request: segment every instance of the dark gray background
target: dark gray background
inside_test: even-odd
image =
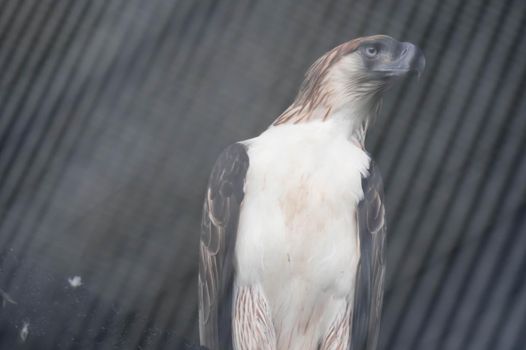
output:
[[[522,0],[353,0],[304,1],[48,0],[0,0],[0,288],[14,300],[0,307],[0,349],[174,349],[196,341],[196,267],[201,203],[208,174],[216,156],[227,144],[259,134],[292,100],[306,69],[316,58],[335,45],[361,35],[381,33],[418,44],[426,54],[427,70],[421,79],[401,82],[388,94],[381,116],[366,142],[385,177],[388,217],[388,277],[380,349],[477,349],[524,349],[526,342],[526,98],[526,41],[525,30],[526,2]],[[72,289],[67,278],[82,276],[82,286]],[[19,336],[25,322],[30,325],[25,343]]]

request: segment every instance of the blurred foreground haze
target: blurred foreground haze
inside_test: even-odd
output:
[[[419,45],[426,55],[427,67],[423,77],[399,82],[388,95],[381,114],[366,141],[384,176],[387,203],[388,237],[388,273],[380,349],[385,350],[513,350],[523,349],[526,342],[526,105],[526,2],[522,0],[336,0],[322,1],[60,0],[0,0],[0,286],[4,302],[0,312],[0,349],[175,349],[197,342],[197,258],[202,198],[213,161],[227,144],[259,135],[292,100],[307,68],[315,59],[336,45],[359,36],[382,33]]]

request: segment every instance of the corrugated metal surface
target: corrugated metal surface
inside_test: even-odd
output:
[[[177,348],[196,341],[196,271],[198,234],[202,195],[213,160],[226,144],[258,134],[290,103],[307,67],[322,53],[341,42],[365,34],[384,33],[420,45],[427,56],[427,71],[420,81],[411,80],[401,83],[387,96],[382,114],[367,142],[385,177],[388,206],[388,284],[382,329],[381,349],[523,349],[526,342],[526,218],[526,32],[526,3],[522,0],[426,0],[282,1],[278,2],[142,0],[1,0],[0,5],[0,288],[12,297],[0,311],[0,349]],[[73,289],[67,279],[81,275],[83,285]],[[28,324],[25,343],[20,337],[24,324]]]

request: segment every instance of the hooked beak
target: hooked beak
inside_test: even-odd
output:
[[[414,44],[406,42],[401,42],[398,46],[396,53],[389,62],[382,64],[377,67],[376,71],[390,77],[402,76],[410,72],[416,72],[419,76],[423,73],[425,66],[425,58],[421,50]]]

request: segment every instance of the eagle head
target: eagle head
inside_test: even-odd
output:
[[[383,93],[392,81],[411,72],[422,73],[425,66],[425,59],[421,50],[412,43],[398,41],[386,35],[375,35],[355,39],[340,45],[331,50],[318,59],[308,70],[295,100],[289,108],[275,121],[274,125],[291,122],[295,123],[318,119],[325,120],[336,115],[349,114],[356,115],[360,125],[367,121],[369,116],[375,114],[379,107]]]
[[[375,96],[384,91],[385,87],[395,78],[403,76],[411,72],[422,73],[425,66],[425,59],[420,49],[412,43],[398,41],[388,36],[382,35],[376,35],[353,40],[337,47],[329,52],[310,68],[308,75],[325,75],[323,84],[327,90],[331,90],[343,98],[348,97],[352,99],[364,99]]]
[[[357,73],[367,80],[377,80],[384,81],[390,78],[401,76],[413,71],[421,74],[425,66],[425,59],[423,53],[418,47],[411,43],[405,42],[400,42],[386,35],[377,35],[353,40],[343,45],[342,49],[344,50],[341,60],[341,68],[346,68],[351,72]],[[335,62],[336,67],[340,66]]]

